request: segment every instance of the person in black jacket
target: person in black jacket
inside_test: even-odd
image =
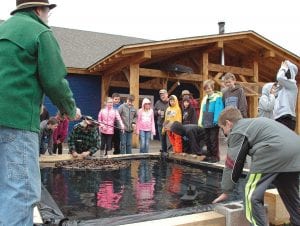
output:
[[[169,130],[174,133],[178,135],[182,136],[182,138],[188,142],[185,142],[186,146],[187,144],[186,150],[189,150],[188,153],[200,155],[204,155],[203,151],[203,147],[205,143],[205,130],[202,128],[195,124],[189,124],[183,125],[182,123],[175,121],[176,122],[171,122],[167,121],[164,125],[165,130]]]

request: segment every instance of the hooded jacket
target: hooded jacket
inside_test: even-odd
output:
[[[250,119],[240,119],[233,127],[228,137],[228,148],[224,171],[223,170],[222,185],[222,190],[226,192],[230,192],[241,175],[247,154],[251,157],[251,162],[250,173],[269,173],[292,172],[300,172],[300,154],[299,150],[300,144],[300,137],[294,132],[284,125],[273,120],[263,117]]]
[[[286,68],[283,64],[280,68],[277,74],[277,79],[279,86],[278,96],[277,97],[275,102],[274,111],[274,119],[277,119],[284,115],[291,115],[295,117],[296,117],[296,113],[295,112],[297,96],[298,90],[295,78],[298,72],[298,70],[297,66],[289,61],[284,61],[288,64]],[[286,76],[287,69],[288,70],[290,70],[291,77],[289,80]]]
[[[240,110],[241,113],[244,118],[247,118],[247,111],[248,107],[246,97],[243,88],[238,84],[236,84],[234,88],[227,88],[223,93],[223,97],[224,107],[232,106],[235,107]]]
[[[57,117],[55,118],[59,121],[58,126],[53,132],[53,140],[54,144],[57,144],[59,140],[62,144],[63,143],[68,134],[69,121],[66,117],[65,119],[61,120]]]
[[[0,25],[0,101],[0,125],[29,131],[38,132],[40,123],[39,117],[44,93],[49,97],[53,104],[57,106],[61,113],[65,113],[72,118],[75,118],[76,109],[75,102],[67,81],[63,78],[68,74],[63,61],[58,44],[50,28],[40,20],[38,16],[30,10],[29,12],[17,12],[11,17]]]
[[[142,106],[138,111],[137,121],[136,126],[136,131],[138,135],[140,130],[145,131],[150,131],[154,136],[156,133],[155,128],[154,113],[152,108],[148,109],[150,110],[145,110],[145,104],[151,104],[151,102],[148,98],[144,98],[142,102]]]
[[[270,93],[271,90],[274,84],[275,83],[267,83],[263,86],[262,90],[262,94],[260,98],[259,99],[258,113],[258,117],[265,117],[273,119],[273,113],[275,102],[275,95]]]
[[[182,118],[182,124],[197,124],[197,113],[194,107],[192,106],[191,101],[192,99],[188,97],[184,97],[181,104]],[[187,101],[189,102],[189,104],[187,108],[184,107],[184,102]]]
[[[123,123],[124,124],[124,128],[126,132],[133,132],[133,129],[132,124],[136,124],[137,116],[137,112],[134,106],[130,106],[126,103],[123,103],[119,108],[118,110]]]
[[[105,108],[101,109],[98,115],[98,121],[104,123],[102,125],[100,122],[100,124],[99,128],[101,133],[106,134],[114,134],[114,131],[115,121],[117,121],[119,126],[122,128],[120,129],[124,129],[124,125],[122,121],[119,113],[118,110],[114,109],[113,107],[109,108],[106,106]]]
[[[170,98],[170,99],[173,98],[175,102],[174,106],[171,106],[169,103],[169,107],[166,110],[165,117],[165,121],[173,122],[175,121],[182,122],[182,116],[181,111],[177,97],[175,95],[171,95]],[[169,101],[170,103],[170,100]]]
[[[200,114],[198,122],[199,127],[203,127],[203,120],[205,120],[204,112],[206,112],[207,104],[209,105],[208,108],[208,112],[214,113],[213,114],[213,125],[216,126],[218,125],[218,119],[221,112],[224,108],[222,97],[222,92],[217,91],[210,95],[211,96],[205,95],[203,98],[201,103]]]

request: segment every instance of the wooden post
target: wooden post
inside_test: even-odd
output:
[[[101,91],[101,104],[100,108],[104,107],[103,106],[104,100],[105,102],[106,97],[108,97],[109,88],[110,84],[111,76],[110,76],[107,74],[106,74],[102,76]]]
[[[258,99],[259,99],[258,95],[247,96],[248,108],[248,117],[252,118],[257,117],[258,111]],[[258,83],[258,63],[255,59],[253,62],[253,82]]]
[[[134,106],[138,111],[139,107],[139,64],[130,64],[130,68],[129,82],[130,88],[129,90],[130,94],[134,95],[135,97]],[[134,134],[133,133],[132,142],[132,147],[137,148],[139,144],[138,136]]]
[[[251,99],[249,106],[249,110],[248,110],[250,118],[257,117],[258,111],[258,95],[253,95],[255,96],[252,96],[248,99]],[[255,60],[254,59],[253,66],[253,81],[256,83],[258,83],[258,62]]]
[[[201,99],[202,99],[204,95],[203,82],[203,81],[208,80],[210,78],[208,77],[209,73],[208,66],[209,62],[208,57],[208,52],[207,54],[206,52],[202,54],[202,70],[203,80],[201,83],[200,81],[200,90],[199,88],[200,92],[200,102],[201,104]]]

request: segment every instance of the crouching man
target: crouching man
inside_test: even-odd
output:
[[[48,149],[49,155],[52,155],[53,143],[53,132],[58,126],[58,122],[56,118],[54,117],[50,117],[49,120],[45,120],[40,123],[40,131],[39,135],[40,145],[40,154],[45,154]]]
[[[81,122],[75,125],[71,133],[68,138],[69,153],[75,158],[85,158],[89,156],[92,156],[99,148],[98,137],[99,135],[97,129],[97,124],[94,123],[92,117],[88,116],[86,116]]]
[[[203,152],[203,147],[205,144],[205,130],[197,125],[195,124],[187,124],[183,125],[183,124],[177,121],[173,122],[167,121],[164,123],[164,127],[165,131],[170,131],[180,136],[184,139],[188,141],[189,142],[185,142],[190,145],[186,148],[185,146],[186,150],[189,150],[189,153],[200,155],[204,155]]]
[[[247,155],[251,156],[251,165],[245,187],[245,197],[244,206],[247,220],[253,225],[267,225],[266,215],[264,208],[264,193],[271,183],[277,188],[286,208],[290,215],[290,222],[294,225],[300,225],[300,210],[299,187],[300,155],[299,149],[300,145],[300,137],[294,132],[285,126],[273,120],[264,117],[251,119],[243,119],[239,110],[232,107],[227,107],[220,115],[218,123],[225,135],[228,135],[228,150],[222,180],[222,187],[223,193],[212,202],[215,203],[226,200],[229,194],[233,189],[234,185],[238,180],[241,175]]]

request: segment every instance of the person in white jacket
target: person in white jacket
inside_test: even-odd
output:
[[[298,69],[296,65],[287,60],[282,63],[277,75],[277,81],[279,85],[278,95],[275,102],[274,111],[274,119],[279,122],[285,125],[290,129],[295,130],[296,124],[296,114],[295,112],[297,97],[298,90],[295,78],[298,72]]]
[[[266,117],[272,119],[273,119],[273,112],[275,103],[275,99],[277,83],[267,83],[263,86],[262,90],[262,94],[260,98],[259,98],[258,117]]]

